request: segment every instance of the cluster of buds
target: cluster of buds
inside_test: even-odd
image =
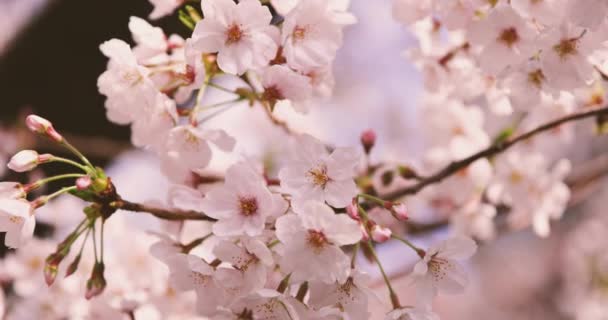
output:
[[[85,236],[80,251],[68,267],[65,276],[71,276],[78,268],[84,247],[90,232],[94,235],[90,237],[93,242],[97,241],[95,224],[100,220],[102,224],[115,210],[108,205],[118,197],[110,180],[100,168],[93,166],[85,156],[73,146],[58,132],[54,128],[50,121],[35,115],[31,115],[26,118],[26,125],[33,132],[46,137],[62,146],[79,158],[79,161],[48,154],[40,154],[33,150],[22,150],[12,157],[8,164],[9,168],[17,172],[24,172],[31,171],[39,165],[52,162],[58,162],[66,164],[78,170],[78,172],[47,177],[25,185],[15,182],[0,182],[0,215],[8,216],[4,224],[0,225],[1,231],[7,232],[5,242],[7,246],[16,248],[33,236],[35,221],[34,213],[36,209],[43,206],[56,197],[68,193],[93,204],[84,209],[85,214],[82,221],[68,237],[58,245],[56,251],[47,257],[43,271],[46,283],[50,286],[54,283],[58,274],[60,264],[69,254],[73,245],[81,236]],[[105,287],[103,255],[99,261],[97,251],[95,251],[95,262],[90,279],[87,283],[86,299],[89,299],[101,293]],[[33,191],[50,182],[66,179],[75,179],[74,184],[47,195],[41,196],[28,202],[27,196]]]
[[[346,212],[351,218],[359,223],[363,237],[363,241],[369,241],[370,239],[378,243],[383,243],[389,240],[392,235],[392,231],[387,227],[381,225],[368,216],[364,209],[361,206],[358,201],[358,197],[355,197],[351,203],[346,208]],[[385,201],[384,200],[366,195],[362,195],[365,197],[371,198],[390,212],[394,218],[400,221],[404,221],[408,219],[408,213],[407,208],[404,203]]]

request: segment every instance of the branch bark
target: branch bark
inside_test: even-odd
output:
[[[175,221],[191,220],[210,221],[217,221],[201,212],[189,211],[171,210],[167,209],[149,206],[142,204],[136,203],[121,199],[111,203],[112,207],[119,209],[136,212],[143,212],[148,213],[158,218],[166,220]]]
[[[487,148],[461,160],[453,162],[429,177],[423,177],[420,181],[413,185],[390,193],[383,196],[383,199],[390,200],[396,200],[404,196],[416,194],[428,186],[440,182],[472,164],[479,159],[486,158],[496,155],[508,149],[518,143],[526,140],[538,134],[552,129],[565,123],[593,117],[601,115],[608,115],[608,107],[582,112],[572,114],[555,120],[539,126],[532,130],[515,137],[499,143],[494,144]]]

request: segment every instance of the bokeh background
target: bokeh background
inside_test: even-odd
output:
[[[111,38],[130,39],[127,23],[130,16],[146,17],[153,8],[146,0],[0,0],[0,120],[4,128],[16,130],[18,147],[35,146],[38,150],[59,153],[54,147],[23,132],[21,125],[24,114],[34,112],[48,118],[80,148],[97,163],[114,167],[120,181],[147,181],[133,184],[125,191],[140,199],[160,194],[166,185],[154,167],[154,158],[130,151],[129,129],[109,123],[105,116],[104,99],[97,91],[96,80],[106,67],[106,60],[98,50],[99,44]],[[441,296],[435,305],[443,320],[474,319],[561,319],[602,320],[608,317],[601,305],[608,302],[603,295],[596,301],[585,297],[584,288],[604,282],[604,291],[608,291],[608,280],[575,276],[581,267],[575,263],[582,258],[576,254],[591,248],[600,256],[607,256],[607,213],[608,185],[605,179],[586,192],[585,199],[569,210],[548,239],[540,239],[528,230],[500,235],[496,241],[482,244],[479,253],[468,267],[472,275],[471,284],[464,295],[456,296]],[[405,29],[391,19],[389,0],[352,0],[352,8],[360,23],[347,29],[345,44],[338,56],[335,67],[337,89],[334,97],[305,116],[289,114],[293,127],[337,144],[355,144],[362,129],[373,128],[378,132],[379,143],[376,155],[388,160],[416,159],[424,143],[416,132],[424,124],[416,121],[416,107],[421,87],[421,77],[401,53],[414,42]],[[380,256],[386,263],[404,303],[415,301],[407,278],[403,277],[411,268],[415,257],[400,244],[388,243],[380,248]],[[373,287],[381,301],[374,305],[374,319],[380,319],[386,309],[385,292],[374,266],[366,265],[373,277]],[[188,37],[188,31],[172,16],[154,22],[168,34],[175,33]],[[446,235],[446,229],[413,240],[424,246]],[[237,113],[221,120],[225,126],[242,126]],[[40,237],[54,230],[42,222],[35,231]],[[581,317],[571,310],[584,307],[590,310]],[[49,166],[45,175],[62,169]],[[608,263],[603,263],[604,271],[608,271]],[[7,151],[16,146],[3,146]]]

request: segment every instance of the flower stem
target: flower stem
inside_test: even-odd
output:
[[[61,157],[54,156],[49,162],[60,162],[64,163],[69,164],[82,170],[88,173],[90,172],[90,169],[88,167],[76,162],[72,160]]]
[[[85,176],[85,174],[79,174],[73,173],[71,174],[64,174],[41,179],[31,184],[29,184],[33,187],[27,191],[30,191],[36,189],[50,182],[51,182],[64,179],[75,178],[79,178]]]
[[[360,244],[358,241],[355,246],[352,253],[351,260],[351,269],[353,269],[355,268],[357,256],[360,248]]]
[[[182,252],[187,254],[188,253],[193,249],[201,244],[213,235],[212,233],[208,234],[208,235],[195,239],[187,244],[183,245],[182,246]]]
[[[205,83],[207,84],[207,85],[214,88],[228,93],[237,94],[235,91],[229,89],[222,86],[216,84],[212,82],[209,81]]]
[[[367,194],[358,194],[357,197],[366,199],[376,203],[382,206],[384,206],[387,201],[377,197]]]
[[[421,252],[422,250],[409,241],[403,238],[399,237],[395,235],[391,235],[391,238],[400,241],[409,247],[417,253],[417,254]]]
[[[47,196],[47,201],[49,201],[65,193],[67,193],[71,191],[76,190],[77,187],[75,186],[71,186],[69,187],[65,187]]]
[[[389,293],[390,298],[394,309],[400,308],[400,304],[398,300],[398,298],[394,291],[389,278],[388,277],[380,261],[372,244],[371,245],[371,241],[366,241],[365,244],[372,255],[372,256],[376,262],[381,273],[385,283],[387,286]]]
[[[76,148],[72,145],[68,141],[64,139],[62,143],[62,145],[75,155],[88,167],[94,171],[95,171],[95,168],[85,156]]]

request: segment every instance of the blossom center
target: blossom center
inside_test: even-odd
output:
[[[428,268],[435,281],[439,281],[443,279],[447,276],[447,269],[451,268],[451,264],[448,260],[441,258],[437,257],[433,257],[428,263]]]
[[[122,72],[121,76],[123,80],[129,84],[130,86],[134,86],[141,82],[143,79],[142,75],[137,71],[135,70],[130,70]]]
[[[303,40],[306,36],[307,30],[305,27],[300,26],[296,26],[293,31],[292,35],[294,40],[297,41]]]
[[[264,93],[262,95],[262,99],[273,103],[277,101],[277,100],[281,100],[285,98],[284,97],[282,93],[276,85],[274,85],[268,87],[264,89]]]
[[[330,179],[327,173],[327,168],[325,165],[321,165],[308,171],[308,175],[314,185],[320,186],[321,188],[325,188],[325,187],[330,180]]]
[[[519,36],[516,29],[513,27],[509,27],[511,28],[504,29],[501,33],[498,39],[509,47],[510,47],[519,40]]]
[[[512,171],[509,178],[510,178],[511,182],[515,184],[520,183],[524,178],[523,174],[518,171],[514,170],[516,171]]]
[[[313,249],[318,250],[322,249],[327,243],[328,245],[328,241],[326,237],[323,232],[315,230],[308,230],[308,235],[307,240]]]
[[[242,30],[238,24],[233,24],[227,29],[226,34],[226,40],[225,44],[228,45],[234,44],[238,42],[242,39],[243,35],[243,31]]]
[[[541,69],[537,69],[527,74],[529,75],[528,76],[528,81],[538,88],[541,88],[543,81],[544,83],[545,77]]]
[[[554,46],[553,48],[561,58],[565,58],[570,55],[573,55],[577,53],[577,39],[563,39],[560,43]]]
[[[240,212],[242,215],[247,217],[256,214],[258,210],[258,206],[257,199],[254,197],[239,197],[239,204]]]
[[[190,274],[190,277],[196,285],[203,286],[204,286],[208,283],[211,278],[210,276],[201,274],[202,273],[192,271]]]
[[[10,217],[9,218],[10,222],[16,224],[22,224],[24,220],[24,218],[22,217],[16,216],[12,216]]]

